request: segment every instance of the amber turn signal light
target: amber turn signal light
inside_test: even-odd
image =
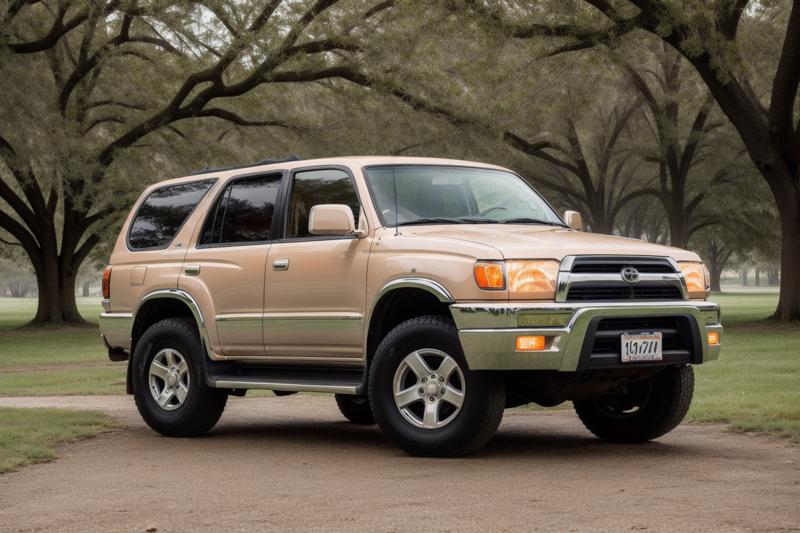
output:
[[[518,336],[516,339],[516,351],[540,351],[545,350],[546,342],[545,336]]]
[[[110,275],[111,277],[112,265],[107,265],[103,272],[102,281],[102,295],[104,299],[110,299]]]
[[[717,331],[709,331],[707,335],[708,343],[711,346],[716,346],[720,344],[720,333]]]
[[[710,288],[706,274],[707,270],[702,263],[694,262],[680,262],[679,267],[685,278],[690,299],[704,299],[708,297],[710,293]]]
[[[505,288],[505,280],[503,264],[498,262],[477,262],[474,267],[474,277],[477,284],[481,289],[487,289],[500,290]]]

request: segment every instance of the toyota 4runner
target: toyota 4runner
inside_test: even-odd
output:
[[[709,276],[696,253],[630,239],[583,232],[579,213],[567,212],[563,220],[524,179],[504,168],[480,163],[426,158],[348,157],[313,160],[265,161],[253,166],[208,170],[153,185],[144,191],[123,227],[103,276],[102,336],[112,361],[128,360],[127,387],[147,425],[165,436],[196,436],[210,430],[220,418],[229,395],[242,396],[250,389],[268,389],[279,395],[305,391],[334,393],[341,413],[353,423],[378,425],[398,446],[415,455],[459,455],[481,448],[495,433],[505,408],[531,403],[550,407],[570,400],[585,427],[604,440],[629,443],[651,440],[672,430],[685,416],[693,394],[693,366],[718,358],[722,330],[718,305],[708,302]]]

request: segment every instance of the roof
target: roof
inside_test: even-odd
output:
[[[215,169],[207,168],[181,177],[164,180],[153,185],[161,185],[186,181],[192,181],[206,177],[211,178],[226,178],[239,175],[266,172],[274,170],[291,170],[298,168],[332,165],[356,167],[361,167],[385,165],[437,165],[460,166],[506,170],[506,168],[491,164],[471,161],[439,158],[418,157],[382,156],[346,156],[310,159],[298,159],[290,158],[276,162],[266,160],[250,165],[241,165]],[[152,184],[148,189],[154,188]]]

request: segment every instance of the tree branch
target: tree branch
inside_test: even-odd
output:
[[[20,54],[28,54],[43,51],[54,47],[59,40],[65,35],[86,21],[89,17],[89,13],[92,7],[78,13],[70,19],[65,21],[66,14],[69,3],[60,3],[56,18],[46,35],[38,39],[25,42],[9,43],[6,45],[12,52]],[[118,7],[121,0],[110,0],[102,9],[102,13],[109,13],[113,11]]]

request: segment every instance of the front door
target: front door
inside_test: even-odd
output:
[[[298,169],[291,178],[282,239],[274,241],[268,254],[264,325],[264,338],[268,355],[272,360],[286,362],[357,363],[362,356],[366,294],[366,272],[371,239],[351,236],[324,237],[311,235],[308,230],[308,218],[312,206],[322,204],[347,204],[353,211],[357,227],[363,227],[361,207],[352,176],[343,169]]]
[[[194,294],[204,291],[213,303],[213,317],[206,317],[206,321],[214,319],[220,351],[227,356],[265,356],[262,328],[262,317],[264,302],[265,268],[272,237],[273,214],[282,177],[281,173],[232,179],[224,188],[209,211],[196,245],[187,252],[181,283]]]

